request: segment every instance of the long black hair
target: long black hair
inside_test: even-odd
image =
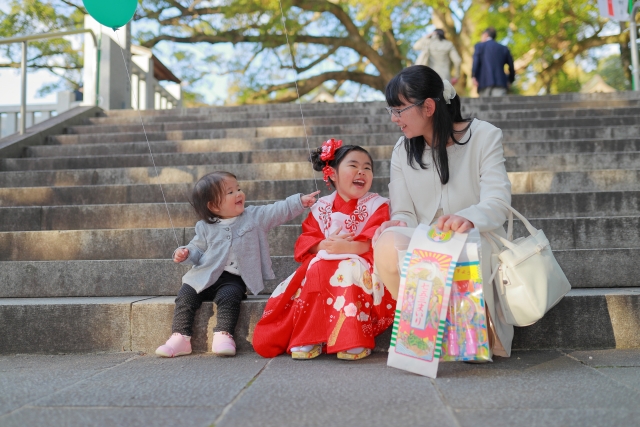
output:
[[[429,98],[434,99],[436,108],[433,117],[433,132],[431,144],[431,154],[442,184],[447,184],[450,176],[448,161],[447,146],[449,139],[453,140],[455,144],[462,145],[466,144],[469,140],[462,142],[456,138],[456,134],[464,136],[471,124],[472,118],[462,118],[460,97],[456,95],[447,105],[443,93],[444,87],[442,79],[434,70],[427,66],[415,65],[404,69],[394,77],[386,86],[385,93],[387,104],[391,107],[401,106],[405,102],[415,103],[423,101]],[[425,137],[421,135],[413,138],[404,138],[404,145],[408,155],[408,164],[416,170],[415,162],[422,169],[427,169],[427,165],[423,161],[423,156],[426,145]],[[461,131],[454,131],[454,125],[457,121],[470,123]],[[413,108],[424,108],[423,105]]]
[[[365,153],[369,158],[371,163],[372,173],[373,173],[374,162],[369,152],[365,149],[359,146],[353,145],[344,145],[336,150],[334,155],[334,159],[329,161],[328,160],[328,165],[332,167],[337,171],[339,164],[343,161],[347,154],[353,151],[357,151]],[[322,171],[327,164],[327,162],[323,161],[320,157],[322,153],[322,146],[311,152],[309,160],[312,164],[314,170],[318,171]],[[335,189],[335,184],[331,178],[328,178],[333,188]]]

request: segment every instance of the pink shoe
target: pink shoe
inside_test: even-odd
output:
[[[173,333],[170,337],[165,344],[157,348],[156,353],[157,355],[165,357],[173,357],[191,354],[192,350],[190,341],[191,337],[185,336],[179,333]]]
[[[216,355],[221,356],[235,356],[236,352],[236,346],[232,336],[225,332],[215,332],[213,338],[212,348],[212,352]]]

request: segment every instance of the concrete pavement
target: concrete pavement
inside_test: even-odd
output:
[[[441,427],[562,426],[640,426],[640,349],[566,352],[560,350],[515,352],[510,359],[498,359],[491,364],[442,363],[437,380],[433,380],[386,367],[386,353],[377,353],[360,362],[340,361],[326,354],[312,361],[294,361],[284,356],[265,360],[254,353],[244,353],[234,358],[218,358],[206,353],[173,359],[162,359],[151,355],[131,352],[76,355],[22,355],[0,356],[0,426],[240,426],[437,426]]]

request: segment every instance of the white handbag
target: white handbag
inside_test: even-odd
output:
[[[497,260],[492,260],[492,274],[490,282],[494,280],[498,293],[498,298],[507,323],[517,326],[528,326],[539,320],[568,293],[571,287],[569,282],[556,260],[551,250],[549,242],[542,230],[535,229],[526,218],[506,203],[500,201],[509,211],[508,229],[506,239],[493,232],[482,233],[492,245],[494,254],[498,253]],[[513,219],[514,215],[520,219],[530,233],[529,237],[522,237],[512,241]],[[496,241],[502,244],[502,249],[497,246]]]

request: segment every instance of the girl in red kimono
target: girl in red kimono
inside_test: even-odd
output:
[[[324,172],[324,180],[336,189],[331,195],[319,199],[302,225],[302,234],[295,243],[294,259],[302,264],[296,271],[276,288],[267,303],[263,316],[256,326],[253,339],[254,350],[263,357],[274,357],[288,351],[294,359],[311,359],[323,353],[336,353],[339,359],[358,360],[368,356],[375,345],[374,338],[393,323],[396,303],[376,275],[372,275],[373,255],[371,240],[377,228],[389,218],[389,200],[369,191],[373,177],[373,162],[368,152],[359,146],[342,146],[342,142],[331,139],[310,156],[315,170]]]

